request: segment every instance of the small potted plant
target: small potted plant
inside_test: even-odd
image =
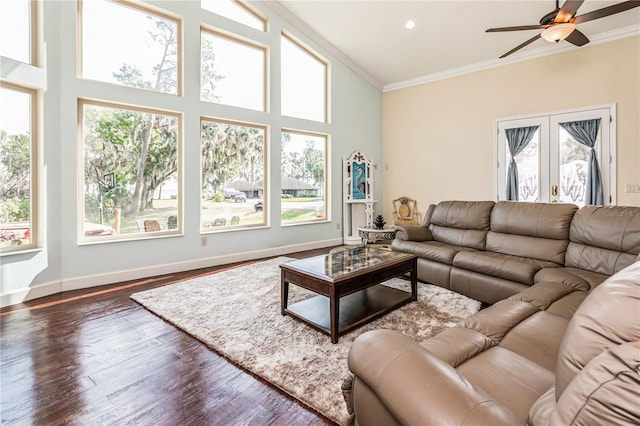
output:
[[[383,217],[382,215],[377,215],[377,216],[374,221],[374,225],[376,229],[383,229],[386,222]]]

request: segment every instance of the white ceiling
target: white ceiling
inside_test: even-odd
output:
[[[351,65],[378,87],[391,89],[453,73],[488,67],[563,50],[579,48],[563,41],[556,45],[540,39],[505,59],[498,60],[499,56],[535,35],[538,30],[498,33],[485,33],[486,28],[538,24],[541,17],[555,8],[555,0],[517,1],[454,0],[446,1],[410,1],[330,0],[320,1],[298,0],[281,0],[276,3],[281,12],[289,12],[325,39],[352,61]],[[577,26],[591,41],[588,45],[640,33],[640,7]],[[580,8],[577,15],[621,2],[588,0]],[[416,27],[410,31],[403,26],[408,19],[416,21]]]

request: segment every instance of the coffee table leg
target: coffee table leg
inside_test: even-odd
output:
[[[285,311],[287,307],[288,303],[288,298],[289,284],[286,280],[285,277],[285,273],[283,270],[281,273],[281,315],[285,316]]]
[[[331,287],[329,300],[330,304],[330,328],[331,341],[334,345],[338,342],[339,324],[339,298],[336,296],[334,287]]]
[[[417,294],[417,261],[418,260],[414,259],[414,267],[410,273],[411,287],[412,299],[410,300],[415,301],[419,300],[418,299]]]

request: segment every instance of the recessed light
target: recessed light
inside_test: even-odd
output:
[[[416,24],[415,21],[410,19],[405,24],[405,28],[409,29],[410,30],[414,28],[415,28]]]

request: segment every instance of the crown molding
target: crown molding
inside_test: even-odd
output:
[[[493,59],[426,75],[412,79],[397,82],[384,85],[383,92],[388,92],[432,82],[502,66],[574,50],[577,48],[567,43],[561,44],[550,44],[536,49],[521,51],[513,55],[506,59]],[[605,43],[634,36],[640,35],[640,25],[633,25],[601,33],[590,37],[590,42],[587,47]]]

